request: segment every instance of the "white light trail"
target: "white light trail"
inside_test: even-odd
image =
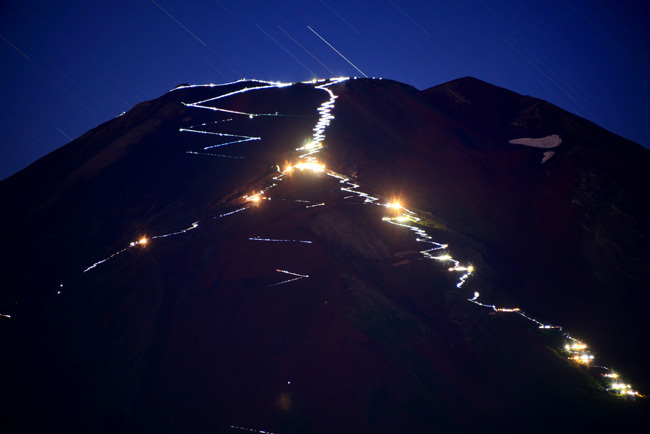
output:
[[[221,95],[203,100],[194,103],[184,104],[187,106],[206,109],[210,109],[211,107],[203,105],[206,103],[211,102],[225,98],[235,95],[257,90],[266,89],[287,87],[292,85],[292,83],[275,83],[262,86],[248,87]]]
[[[210,156],[223,158],[234,159],[244,159],[247,157],[245,156],[232,156],[220,154],[216,154],[201,152],[190,151],[186,151],[186,154],[200,155],[205,156]]]
[[[232,425],[231,424],[230,428],[235,429],[257,433],[264,434],[275,434],[269,431],[259,430],[243,427]]]
[[[307,27],[324,42],[331,48],[348,63],[352,66],[360,73],[365,77],[367,78],[367,75],[357,67],[342,54],[328,42],[314,30],[309,26]]]
[[[204,148],[204,150],[207,150],[221,147],[228,146],[234,144],[246,142],[251,141],[261,140],[261,138],[257,137],[249,137],[249,138],[233,141],[216,145],[209,146]]]
[[[89,271],[132,248],[139,246],[146,246],[150,240],[164,238],[177,235],[183,234],[188,232],[198,227],[198,222],[194,222],[191,226],[185,229],[176,232],[150,237],[142,237],[136,241],[131,242],[128,247],[127,247],[115,252],[108,257],[94,263],[88,267],[83,271],[85,273]]]
[[[274,85],[274,87],[279,87],[288,86],[293,83],[288,83],[278,82],[263,80],[249,79],[243,78],[232,82],[222,83],[217,83],[201,84],[189,85],[177,86],[169,91],[174,91],[184,89],[188,89],[205,87],[208,88],[229,86],[235,84],[246,82],[251,82],[260,83],[268,85]]]
[[[90,266],[86,268],[83,272],[85,273],[93,269],[111,259],[128,250],[130,248],[128,247],[111,254],[109,257],[96,262]]]
[[[186,233],[199,227],[199,226],[198,222],[194,222],[191,226],[185,229],[179,231],[166,234],[162,235],[155,236],[148,238],[151,240],[155,239],[166,238],[171,236],[180,235]]]
[[[215,135],[221,137],[225,137],[240,138],[240,140],[230,141],[230,142],[213,145],[205,147],[204,150],[227,146],[233,144],[251,141],[261,140],[261,137],[248,136],[225,133],[222,133],[190,129],[182,128],[178,130],[181,132],[189,132],[210,135]]]
[[[278,242],[299,243],[312,244],[313,242],[312,241],[304,240],[298,240],[280,239],[276,239],[262,238],[258,236],[256,237],[250,237],[249,240],[254,241]]]
[[[250,206],[247,206],[242,208],[226,213],[222,214],[214,218],[221,218],[232,215],[250,208]]]
[[[276,271],[282,273],[294,276],[298,276],[297,277],[283,281],[273,284],[267,286],[271,287],[276,286],[296,281],[304,278],[308,278],[310,276],[308,275],[304,275],[284,270],[278,269],[276,269]]]

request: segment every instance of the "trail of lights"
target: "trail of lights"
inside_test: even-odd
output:
[[[266,434],[275,434],[269,431],[259,430],[243,427],[232,425],[231,424],[230,428],[245,431],[257,433]]]
[[[183,234],[195,229],[198,228],[198,222],[194,222],[191,226],[185,229],[179,231],[161,235],[150,237],[142,237],[139,239],[130,243],[127,247],[117,251],[112,254],[108,257],[94,263],[88,267],[83,271],[85,273],[108,261],[132,248],[140,246],[144,247],[148,244],[150,240],[165,238],[172,236]]]
[[[121,254],[125,252],[130,248],[128,247],[127,247],[112,254],[108,257],[94,263],[83,271],[85,273],[108,261]]]
[[[197,84],[199,85],[187,85],[177,86],[169,91],[174,91],[186,89],[200,88],[204,88],[223,87],[245,82],[251,82],[260,83],[268,85],[289,85],[292,83],[286,83],[262,80],[242,78],[231,82],[223,83]]]
[[[312,244],[313,242],[312,241],[304,240],[296,240],[280,239],[276,239],[262,238],[258,236],[256,237],[250,237],[249,240],[254,241],[278,242],[299,243]]]
[[[234,159],[246,159],[246,157],[244,156],[232,156],[220,154],[216,154],[201,152],[190,151],[186,151],[186,154],[200,155],[203,156],[210,156],[223,158]]]
[[[339,183],[346,185],[346,187],[341,187],[341,191],[347,192],[353,194],[354,196],[348,196],[345,198],[350,198],[355,196],[360,197],[364,198],[364,203],[375,204],[379,201],[379,198],[371,196],[369,194],[356,190],[361,186],[352,182],[351,182],[350,178],[332,171],[328,171],[327,175],[337,179],[341,182]]]
[[[198,127],[204,127],[210,125],[215,125],[228,122],[232,122],[233,120],[233,118],[228,118],[226,119],[213,121],[211,122],[206,122],[198,125],[194,125],[187,128],[191,129],[195,129]]]
[[[298,276],[297,277],[283,281],[273,284],[267,285],[270,287],[276,286],[288,283],[309,277],[309,275],[304,275],[284,270],[278,269],[276,269],[277,272],[286,274],[294,276]]]
[[[194,222],[191,226],[185,229],[175,232],[151,237],[150,240],[157,239],[166,238],[172,236],[183,234],[195,229],[199,227],[198,222]]]
[[[242,89],[197,102],[191,103],[183,103],[185,106],[233,114],[243,115],[247,116],[251,119],[258,116],[284,116],[277,113],[250,113],[214,107],[205,105],[206,103],[210,103],[227,97],[252,91],[264,89],[279,88],[290,86],[294,83],[266,82],[267,84],[263,86],[246,87]],[[200,130],[189,130],[196,132]]]
[[[232,134],[215,132],[199,130],[192,129],[180,128],[179,131],[184,132],[190,132],[197,133],[201,134],[214,135],[222,137],[233,137],[244,138],[255,139],[259,140],[261,138],[259,137],[249,136]]]
[[[261,138],[257,137],[250,137],[243,139],[229,142],[221,144],[209,146],[204,148],[204,150],[208,150],[211,149],[230,145],[240,143],[251,141],[261,140]]]
[[[211,108],[203,104],[211,102],[229,97],[234,95],[246,93],[252,91],[264,89],[279,88],[290,86],[294,83],[284,83],[277,82],[273,83],[268,83],[262,86],[246,87],[245,88],[227,93],[214,97],[199,101],[194,103],[186,104],[187,106],[201,108]]]
[[[178,131],[185,132],[190,132],[209,135],[213,135],[221,137],[225,137],[240,138],[240,140],[236,140],[224,143],[208,146],[203,149],[207,150],[215,148],[222,147],[238,143],[241,143],[251,141],[261,140],[261,137],[249,136],[230,134],[226,133],[222,133],[207,131],[182,128]]]
[[[620,396],[631,397],[644,397],[639,392],[633,389],[631,385],[618,381],[619,374],[607,367],[594,365],[595,356],[586,350],[588,345],[563,331],[561,326],[546,324],[528,315],[518,307],[498,307],[493,304],[488,304],[477,301],[480,295],[476,290],[471,298],[467,300],[479,306],[490,309],[496,313],[514,313],[538,325],[539,329],[554,329],[561,333],[568,340],[563,350],[569,355],[568,359],[577,364],[606,370],[609,372],[602,376],[617,380],[610,383],[607,390]],[[456,285],[458,289],[463,286],[474,271],[474,267],[462,265],[449,254],[432,255],[432,251],[445,250],[449,245],[435,242],[424,230],[414,225],[420,220],[409,211],[409,215],[403,214],[396,217],[384,217],[383,220],[389,223],[408,228],[418,234],[416,241],[430,243],[434,245],[433,249],[419,252],[424,256],[437,261],[454,263],[447,271],[457,271],[464,272]],[[402,208],[394,204],[386,204],[388,208],[393,210]]]
[[[214,218],[221,218],[225,217],[238,213],[247,209],[251,207],[250,206],[246,206],[233,211],[222,214]]]

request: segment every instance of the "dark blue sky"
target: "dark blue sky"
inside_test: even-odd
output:
[[[244,78],[290,81],[359,73],[307,27],[309,25],[365,74],[398,80],[422,89],[468,75],[526,94],[544,99],[650,148],[650,123],[648,119],[650,95],[650,33],[648,29],[649,5],[643,1],[510,1],[288,0],[284,1],[204,0],[185,2],[171,0],[59,1],[24,0],[0,5],[0,63],[2,71],[0,117],[0,180],[98,125],[133,107],[138,102],[158,97],[180,83],[219,83]]]

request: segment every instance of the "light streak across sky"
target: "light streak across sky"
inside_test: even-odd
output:
[[[0,38],[3,40],[15,50],[20,54],[27,59],[30,59],[30,57],[28,56],[9,41],[2,35],[0,33]]]
[[[313,29],[309,26],[308,25],[309,30],[310,30],[324,42],[341,57],[348,63],[352,66],[360,73],[365,77],[367,78],[367,75],[356,66],[326,40]]]

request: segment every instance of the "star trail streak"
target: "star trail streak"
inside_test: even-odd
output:
[[[314,30],[309,26],[308,25],[309,30],[310,30],[318,37],[341,57],[361,74],[365,77],[367,78],[367,75],[356,66],[326,40]]]

